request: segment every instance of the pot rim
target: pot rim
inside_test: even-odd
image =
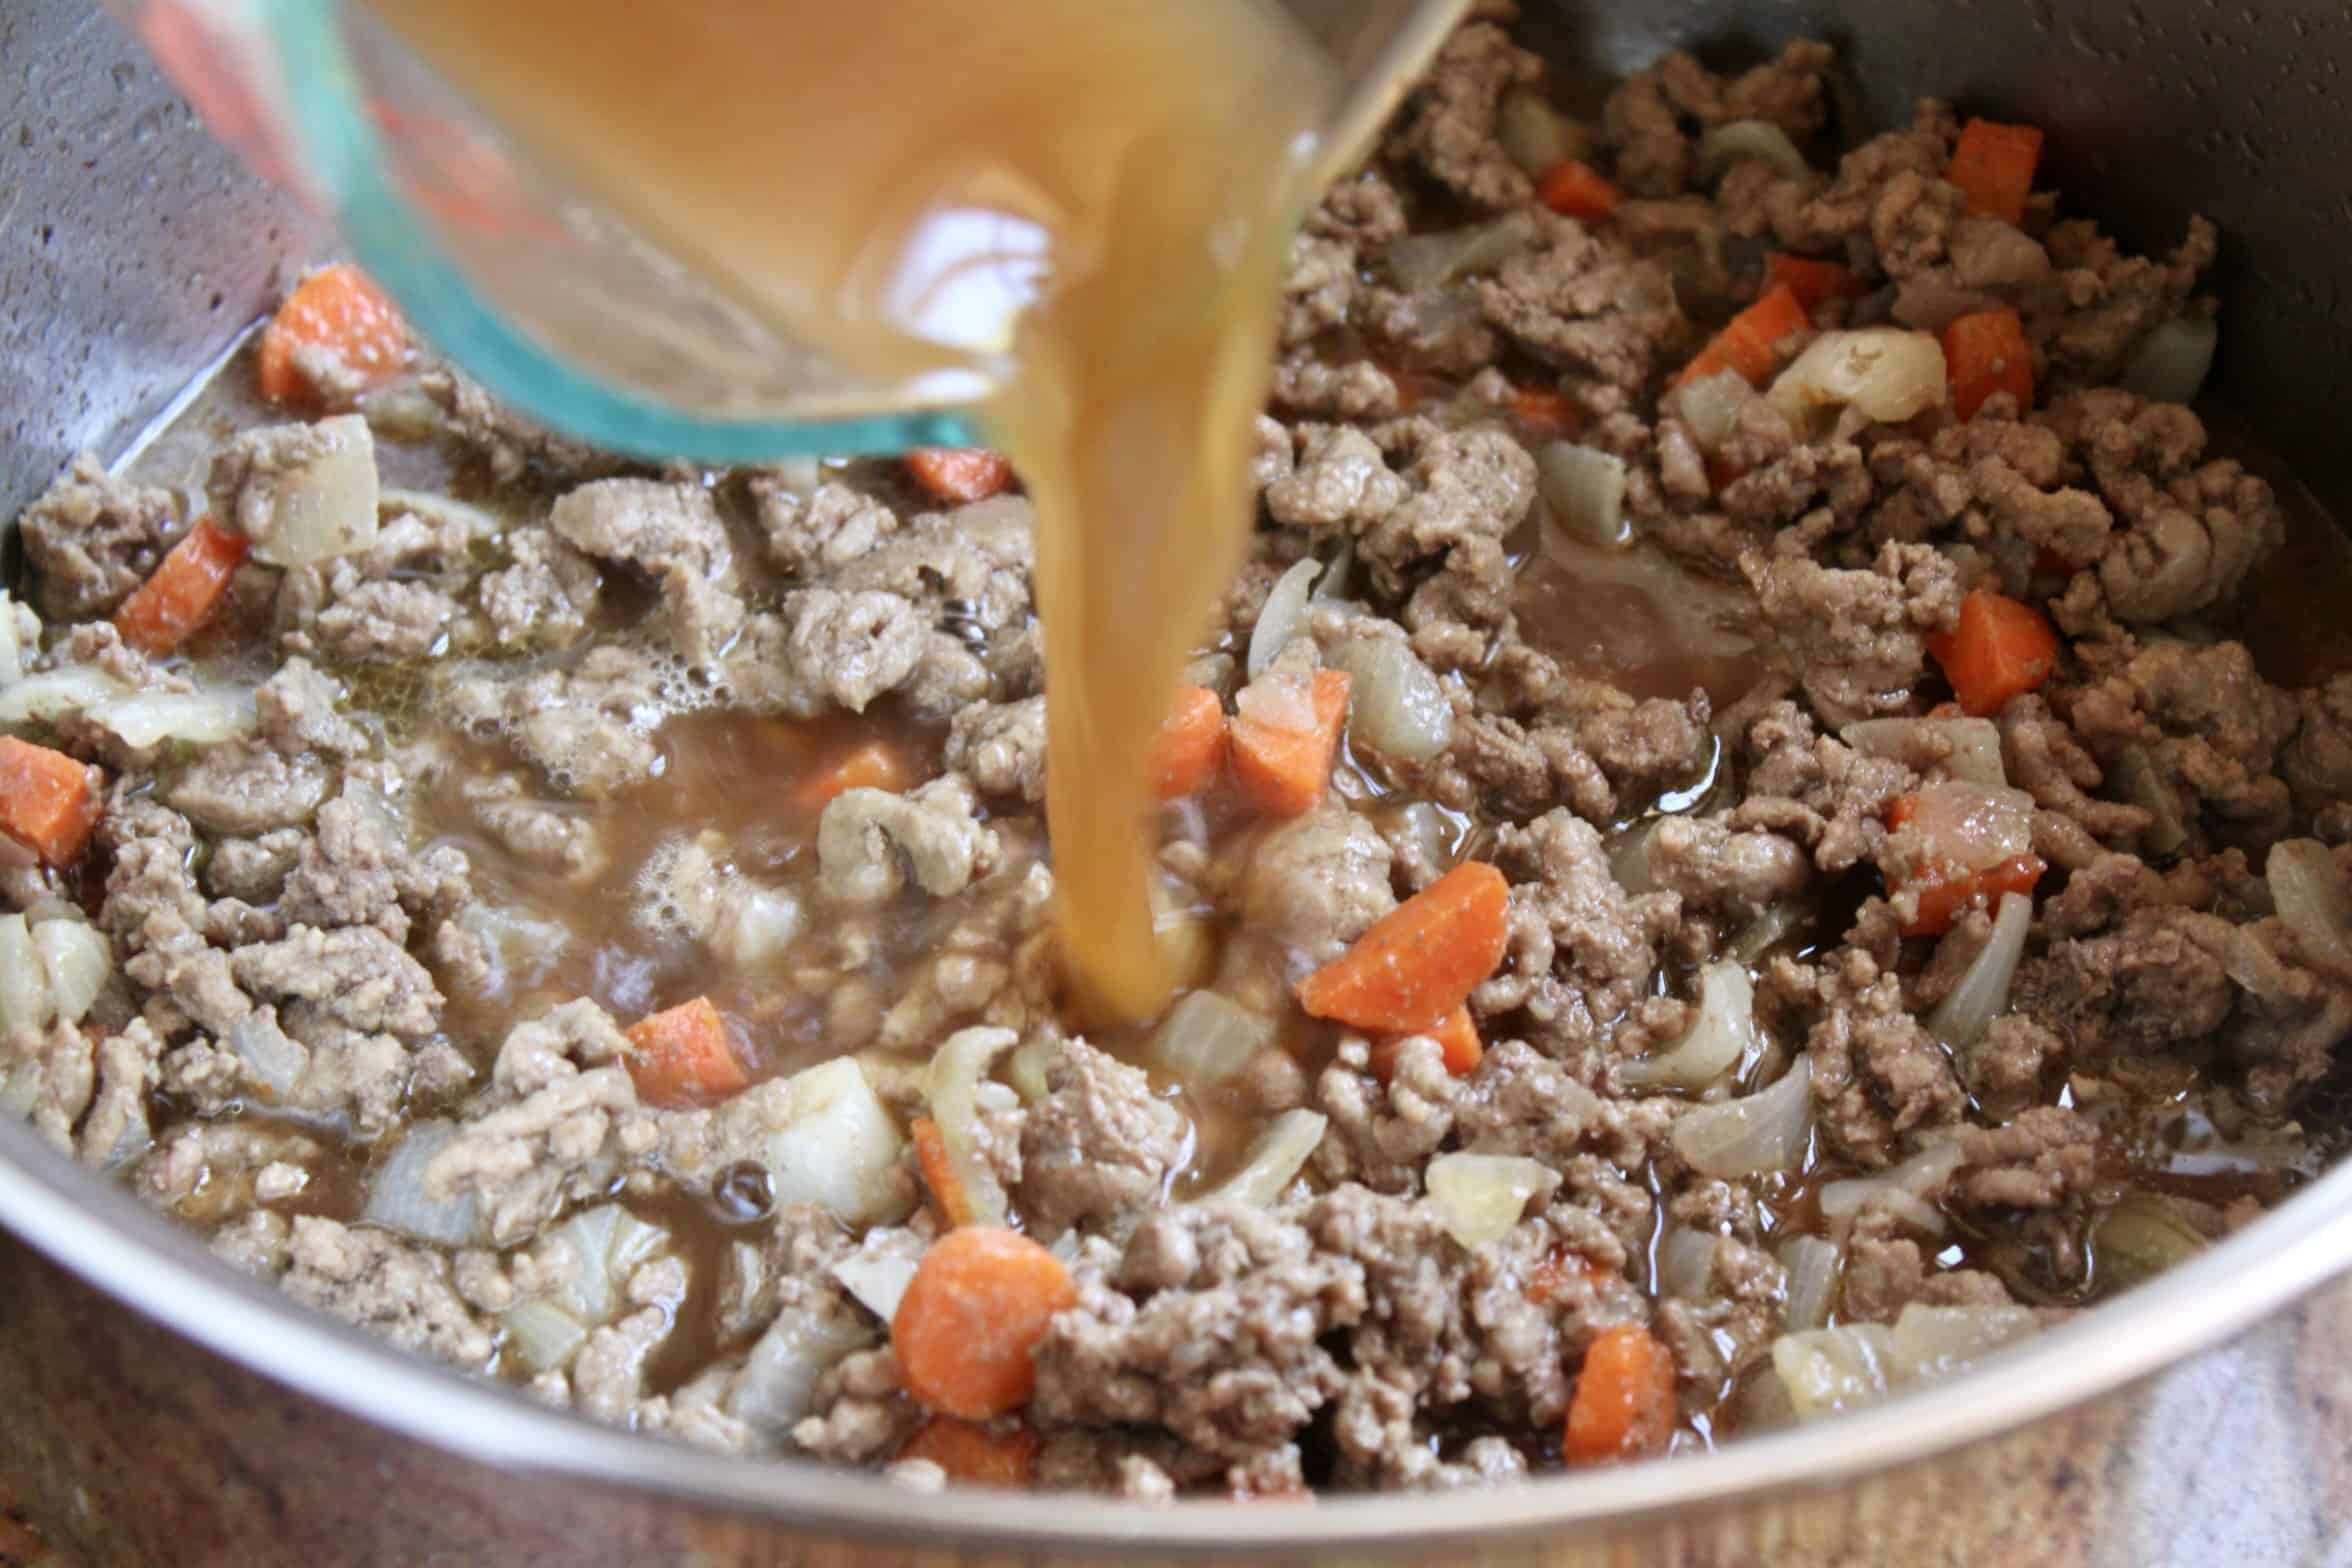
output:
[[[13,1118],[0,1125],[0,1225],[100,1290],[218,1354],[360,1419],[477,1462],[785,1524],[904,1544],[980,1548],[1248,1554],[1354,1544],[1367,1549],[1497,1542],[1575,1527],[1602,1532],[1708,1511],[1794,1488],[1826,1488],[1988,1438],[2120,1387],[2230,1336],[2352,1266],[2352,1164],[2335,1169],[2253,1224],[2144,1286],[2000,1353],[1969,1374],[1821,1424],[1748,1439],[1709,1453],[1455,1493],[1328,1496],[1308,1505],[1187,1500],[1156,1505],[1088,1495],[906,1490],[878,1476],[799,1460],[721,1455],[617,1430],[413,1355],[304,1308],[211,1255],[195,1235],[64,1159]]]

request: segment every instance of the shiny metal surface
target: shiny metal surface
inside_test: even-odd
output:
[[[0,1453],[37,1515],[86,1564],[803,1564],[1429,1560],[1570,1565],[2090,1564],[2155,1568],[2228,1561],[2334,1564],[2352,1557],[2352,1288],[2325,1284],[2352,1264],[2352,1171],[2340,1171],[2191,1266],[1950,1383],[1857,1416],[1700,1457],[1465,1495],[1149,1509],[1094,1499],[907,1495],[872,1477],[724,1459],[610,1432],[390,1351],[217,1266],[194,1241],[2,1125],[0,1144],[0,1264]],[[2352,465],[2334,431],[2352,355],[2352,265],[2334,232],[2352,212],[2352,174],[2330,88],[2352,35],[2314,0],[2222,9],[2203,0],[1828,3],[1824,0],[1612,0],[1542,11],[1562,57],[1620,70],[1677,41],[1743,54],[1804,30],[1837,38],[1866,89],[1854,110],[1883,123],[1923,91],[2047,124],[2055,174],[2139,243],[2168,243],[2192,207],[2210,212],[2228,236],[2221,391],[2339,507],[2352,499]],[[138,428],[264,301],[317,236],[223,168],[112,34],[71,0],[8,0],[0,40],[0,504],[31,494],[77,444],[108,450]]]

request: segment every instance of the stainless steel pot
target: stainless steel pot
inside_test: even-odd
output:
[[[2328,1282],[2352,1264],[2352,1170],[2339,1171],[2195,1263],[1955,1381],[1839,1421],[1661,1464],[1457,1495],[1146,1508],[1087,1498],[907,1495],[872,1477],[720,1458],[603,1429],[391,1351],[218,1266],[190,1237],[55,1158],[12,1123],[1,1126],[0,1291],[0,1470],[63,1547],[94,1568],[116,1565],[1041,1563],[1139,1559],[1358,1562],[1379,1558],[1590,1565],[2339,1563],[2352,1559],[2352,1289]],[[2050,172],[2133,244],[2168,244],[2192,209],[2222,224],[2226,310],[2218,392],[2339,509],[2352,500],[2352,457],[2338,433],[2352,378],[2350,128],[2334,100],[2352,26],[2321,0],[1877,0],[1590,0],[1529,6],[1559,59],[1616,73],[1678,43],[1738,54],[1805,32],[1837,40],[1862,88],[1852,108],[1863,124],[1899,120],[1922,92],[2050,128]],[[318,228],[235,174],[85,0],[8,0],[0,40],[0,512],[14,511],[74,448],[119,449],[326,243]]]

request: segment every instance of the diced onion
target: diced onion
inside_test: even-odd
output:
[[[2352,892],[2327,846],[2316,839],[2282,839],[2270,848],[2264,875],[2277,912],[2309,959],[2341,977],[2352,976]]]
[[[1905,1306],[1894,1325],[1888,1358],[1891,1377],[1896,1386],[1932,1380],[1959,1371],[2035,1328],[2035,1314],[2023,1307],[1999,1305],[1936,1306],[1915,1302]]]
[[[561,922],[540,917],[518,908],[476,900],[469,903],[454,916],[455,924],[481,939],[492,969],[482,984],[486,991],[497,993],[536,982],[545,976],[571,943],[570,929]],[[346,784],[343,798],[350,799],[352,789]]]
[[[87,709],[84,717],[107,728],[133,750],[145,750],[167,739],[209,746],[256,730],[258,723],[253,691],[248,688],[216,688],[187,692],[141,692],[113,699]]]
[[[309,1052],[304,1046],[290,1038],[278,1024],[274,1009],[263,1008],[249,1013],[232,1027],[225,1042],[242,1063],[251,1079],[281,1103],[291,1098],[307,1067]]]
[[[1769,121],[1751,119],[1728,122],[1707,130],[1700,147],[1700,169],[1710,177],[1745,159],[1767,162],[1782,178],[1805,179],[1814,171],[1784,130]]]
[[[854,1058],[838,1058],[795,1074],[788,1082],[792,1094],[789,1124],[768,1137],[765,1153],[775,1205],[816,1202],[848,1224],[865,1224],[897,1219],[907,1197],[897,1175],[905,1140]]]
[[[952,1168],[963,1188],[977,1223],[1002,1225],[1009,1210],[1005,1192],[992,1167],[977,1149],[976,1132],[980,1115],[978,1088],[996,1058],[1015,1046],[1020,1038],[1013,1030],[999,1028],[969,1028],[954,1033],[938,1049],[929,1065],[927,1099]]]
[[[1795,902],[1782,901],[1769,905],[1752,918],[1732,939],[1725,951],[1728,958],[1744,964],[1757,964],[1769,950],[1795,933],[1804,922],[1807,913]]]
[[[2022,791],[1948,780],[1932,784],[1912,795],[1912,811],[1904,829],[1923,836],[1936,861],[1966,871],[1985,870],[2031,851],[2032,797]]]
[[[1753,984],[1744,965],[1729,960],[1710,964],[1701,972],[1699,1012],[1688,1031],[1668,1049],[1652,1057],[1618,1064],[1619,1081],[1631,1087],[1670,1086],[1691,1090],[1702,1088],[1761,1055],[1764,1043],[1755,1021]]]
[[[2188,824],[2176,793],[2159,777],[2152,758],[2145,747],[2134,742],[2121,747],[2107,773],[2119,797],[2150,812],[2150,824],[2142,835],[2143,848],[2153,855],[2169,855],[2180,849],[2188,839]]]
[[[522,1302],[501,1316],[505,1336],[503,1348],[533,1374],[541,1374],[566,1365],[588,1337],[588,1328],[558,1305],[542,1298]]]
[[[1574,442],[1548,441],[1537,453],[1539,490],[1555,523],[1572,537],[1585,543],[1606,548],[1622,546],[1632,538],[1624,510],[1627,470],[1623,459]]]
[[[1303,616],[1314,582],[1322,570],[1322,564],[1311,556],[1292,564],[1270,588],[1252,632],[1246,659],[1247,674],[1252,678],[1262,675],[1303,627]]]
[[[1859,720],[1841,728],[1839,738],[1854,750],[1868,756],[1908,761],[1923,754],[1930,739],[1949,748],[1943,764],[1954,779],[1995,788],[2008,787],[1997,724],[1987,718],[1958,718],[1936,719],[1890,717]]]
[[[771,1439],[788,1439],[792,1427],[809,1413],[814,1387],[824,1373],[870,1337],[855,1315],[796,1303],[782,1311],[757,1341],[724,1401],[725,1411]]]
[[[921,1260],[923,1245],[912,1231],[898,1230],[870,1235],[864,1246],[833,1264],[830,1272],[856,1300],[885,1324],[893,1320],[898,1305]]]
[[[1223,1184],[1204,1196],[1203,1201],[1224,1200],[1264,1207],[1272,1205],[1290,1185],[1322,1139],[1328,1123],[1323,1114],[1295,1108],[1274,1119],[1252,1147],[1242,1166]]]
[[[1823,1216],[1833,1221],[1847,1221],[1866,1204],[1874,1201],[1892,1209],[1928,1235],[1941,1235],[1945,1224],[1942,1214],[1927,1200],[1927,1195],[1940,1189],[1963,1162],[1962,1150],[1954,1143],[1939,1144],[1872,1176],[1830,1182],[1820,1190],[1819,1201]]]
[[[803,912],[799,900],[790,893],[746,878],[732,878],[726,895],[722,899],[711,943],[714,954],[734,965],[751,966],[772,960],[790,949],[802,927]]]
[[[253,545],[253,558],[275,566],[297,566],[365,550],[373,544],[377,532],[379,489],[373,437],[363,416],[345,415],[316,422],[311,431],[327,444],[308,463],[254,476],[247,484],[270,487],[265,503],[271,521]]]
[[[1785,1320],[1790,1331],[1804,1331],[1825,1327],[1835,1304],[1843,1261],[1843,1249],[1833,1241],[1817,1235],[1797,1235],[1782,1243],[1776,1251],[1788,1275],[1785,1290]]]
[[[1158,1063],[1181,1083],[1198,1088],[1212,1087],[1234,1076],[1277,1038],[1277,1021],[1245,1007],[1215,991],[1202,989],[1189,992],[1171,1008],[1153,1036],[1152,1053]]]
[[[667,1242],[667,1231],[638,1219],[619,1204],[607,1203],[577,1213],[555,1232],[572,1249],[574,1273],[566,1284],[564,1306],[591,1327],[609,1322],[618,1314],[630,1275]]]
[[[1752,385],[1737,370],[1725,370],[1678,385],[1662,399],[1662,410],[1682,421],[1703,453],[1714,454],[1733,431],[1739,414],[1757,395]]]
[[[0,691],[0,725],[55,721],[132,694],[129,689],[94,667],[70,664],[51,670],[28,675]]]
[[[1563,162],[1588,159],[1592,140],[1584,129],[1534,90],[1519,88],[1505,93],[1497,107],[1495,140],[1516,165],[1531,178],[1540,178]]]
[[[480,540],[494,539],[505,531],[506,525],[499,516],[482,507],[428,491],[388,488],[378,492],[378,517],[396,518],[406,513],[428,523],[438,520],[458,522],[466,533]]]
[[[1893,1330],[1881,1324],[1855,1324],[1782,1335],[1773,1342],[1773,1367],[1800,1422],[1875,1402],[1889,1391]]]
[[[92,1006],[112,970],[111,948],[106,937],[80,919],[48,920],[30,928],[33,944],[40,958],[54,1018],[69,1023],[79,1022]]]
[[[1445,1229],[1464,1248],[1473,1249],[1497,1242],[1520,1223],[1530,1199],[1551,1191],[1560,1182],[1556,1172],[1528,1157],[1469,1153],[1447,1153],[1430,1160],[1424,1175],[1425,1187]]]
[[[1446,232],[1408,235],[1389,244],[1383,258],[1392,279],[1405,293],[1418,294],[1441,288],[1472,273],[1491,269],[1525,247],[1535,234],[1534,218],[1528,210],[1518,209],[1485,223]]]
[[[2218,343],[2218,323],[2212,316],[2169,319],[2153,329],[2119,380],[2124,389],[2151,401],[2186,405],[2195,402],[2209,373]]]
[[[1712,1277],[1717,1253],[1723,1238],[1715,1233],[1672,1224],[1662,1234],[1657,1247],[1656,1287],[1664,1297],[1695,1301],[1704,1298]]]
[[[54,1012],[45,972],[33,944],[26,918],[20,913],[0,916],[0,1035],[45,1028]]]
[[[1900,423],[1944,402],[1948,390],[1943,349],[1932,334],[1882,327],[1821,333],[1775,381],[1765,396],[1800,425],[1824,410],[1843,407],[1865,422]]]
[[[2157,1194],[2136,1190],[2125,1195],[2099,1219],[2092,1232],[2093,1257],[2101,1284],[2135,1285],[2205,1249],[2209,1240],[2185,1221],[2166,1199]]]
[[[1693,1108],[1676,1119],[1669,1134],[1676,1152],[1693,1169],[1703,1175],[1730,1178],[1794,1169],[1803,1158],[1810,1134],[1810,1057],[1799,1056],[1786,1074],[1769,1087],[1740,1099]]]
[[[1383,755],[1410,762],[1426,761],[1440,754],[1452,740],[1453,712],[1441,683],[1401,637],[1369,637],[1344,638],[1326,653],[1326,663],[1351,675],[1348,726],[1349,736]]]
[[[415,1123],[371,1177],[361,1221],[425,1243],[449,1247],[473,1245],[481,1239],[483,1224],[477,1189],[469,1186],[457,1197],[441,1201],[427,1197],[424,1184],[427,1167],[456,1138],[456,1126],[444,1121]]]
[[[1059,1050],[1059,1042],[1052,1033],[1040,1032],[1024,1040],[1006,1060],[1006,1078],[1023,1102],[1034,1103],[1048,1095],[1048,1071]]]
[[[1997,1015],[2006,1010],[2011,984],[2024,951],[2032,914],[2031,898],[2011,891],[2001,896],[1988,941],[1925,1022],[1928,1031],[1947,1046],[1958,1050],[1974,1044]]]

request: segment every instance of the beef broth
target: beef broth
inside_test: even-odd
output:
[[[1288,222],[1304,200],[1305,156],[1332,90],[1321,62],[1267,0],[1213,0],[1173,7],[1136,0],[1056,0],[982,12],[951,0],[861,10],[830,3],[673,6],[657,23],[625,0],[480,6],[461,0],[376,0],[386,19],[559,166],[768,319],[868,382],[975,398],[1038,505],[1037,596],[1047,623],[1052,781],[1060,929],[1077,975],[1109,1012],[1147,1018],[1166,1000],[1147,894],[1148,757],[1162,716],[1148,694],[1169,690],[1240,557],[1251,421],[1263,396]],[[650,26],[668,59],[652,91],[642,65]]]

